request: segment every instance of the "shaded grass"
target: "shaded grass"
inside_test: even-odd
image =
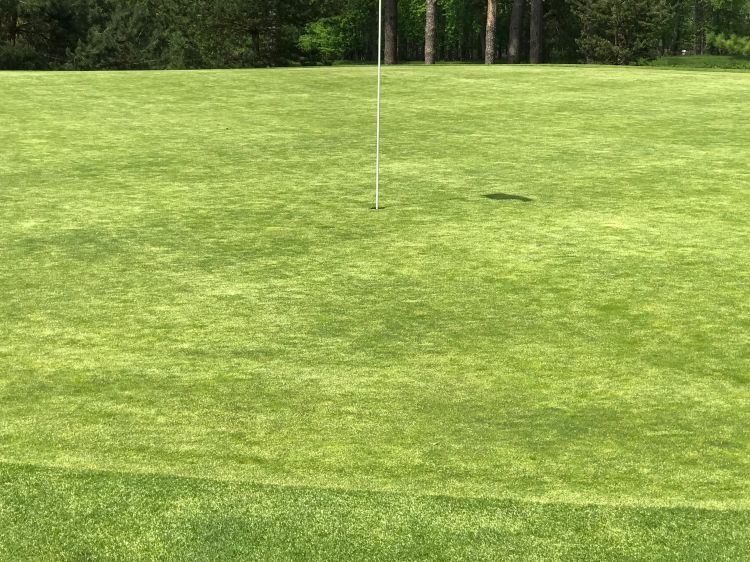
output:
[[[0,470],[0,508],[5,534],[14,540],[0,544],[0,555],[13,560],[48,558],[59,560],[149,559],[220,560],[232,559],[403,560],[429,559],[442,560],[577,560],[588,559],[673,560],[739,560],[750,556],[750,545],[746,540],[750,517],[747,511],[727,511],[686,508],[652,508],[534,503],[507,500],[475,499],[292,487],[263,486],[161,476],[142,476],[1,465]]]
[[[665,67],[676,67],[685,69],[689,68],[702,69],[723,69],[750,70],[750,57],[722,55],[692,55],[688,56],[669,56],[661,57],[649,63],[650,66]]]
[[[146,558],[174,549],[177,554],[247,551],[258,541],[252,526],[272,525],[275,535],[256,549],[259,557],[287,554],[299,531],[294,493],[307,494],[311,517],[341,496],[360,507],[353,516],[345,506],[326,514],[306,548],[339,553],[355,542],[368,555],[466,558],[502,552],[509,535],[499,526],[481,542],[467,530],[494,505],[509,505],[550,529],[552,546],[534,547],[534,532],[525,526],[509,544],[549,558],[578,552],[569,532],[584,533],[580,553],[613,556],[618,540],[588,524],[599,516],[628,531],[631,552],[667,556],[649,532],[672,518],[681,523],[660,535],[684,559],[709,556],[714,535],[728,558],[746,545],[749,477],[750,252],[748,75],[633,68],[446,67],[388,69],[384,81],[383,213],[372,212],[372,68],[132,73],[0,73],[0,147],[0,450],[8,493],[0,526],[15,529],[0,540],[10,559],[33,544],[48,558],[77,547],[126,557],[128,536],[155,533],[141,551]],[[176,496],[207,534],[168,535],[163,509]],[[404,552],[368,537],[368,528],[396,502],[406,522],[393,532]],[[54,506],[75,503],[97,510],[103,535],[89,544],[87,517],[68,522]],[[247,512],[235,497],[252,502],[258,494],[285,507],[277,511]],[[454,501],[468,510],[460,534],[444,529]],[[323,536],[325,527],[356,518],[362,534]],[[135,498],[126,518],[115,509],[123,495]],[[46,520],[37,530],[17,521]],[[456,500],[418,499],[439,494]],[[408,538],[414,526],[425,538]]]

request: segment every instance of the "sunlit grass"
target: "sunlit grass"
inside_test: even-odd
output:
[[[750,75],[636,68],[411,66],[385,69],[383,112],[383,212],[372,212],[375,82],[372,67],[270,70],[128,73],[0,73],[0,557],[17,558],[242,558],[532,558],[739,559],[750,556],[750,402],[750,169]]]

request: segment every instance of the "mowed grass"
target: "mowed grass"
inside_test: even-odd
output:
[[[0,73],[0,538],[0,559],[520,559],[596,559],[735,560],[750,556],[750,74],[662,70],[652,68],[411,66],[384,70],[382,209],[372,211],[375,78],[371,67],[138,73]]]
[[[667,56],[661,57],[651,62],[650,65],[660,67],[678,67],[682,69],[696,68],[707,69],[744,70],[750,70],[750,57],[735,55],[690,55],[686,56]]]

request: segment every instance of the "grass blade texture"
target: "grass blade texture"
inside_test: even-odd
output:
[[[382,211],[373,212],[375,76],[373,67],[219,71],[98,73],[0,73],[0,537],[0,559],[154,559],[733,560],[750,559],[750,73],[595,67],[409,66],[385,69],[383,87]]]

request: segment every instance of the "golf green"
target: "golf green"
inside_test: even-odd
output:
[[[375,78],[374,67],[168,72],[0,73],[0,518],[0,559],[381,559],[508,560],[593,559],[738,560],[750,557],[750,73],[645,68],[457,66],[385,68],[383,80],[381,211],[373,211]]]

